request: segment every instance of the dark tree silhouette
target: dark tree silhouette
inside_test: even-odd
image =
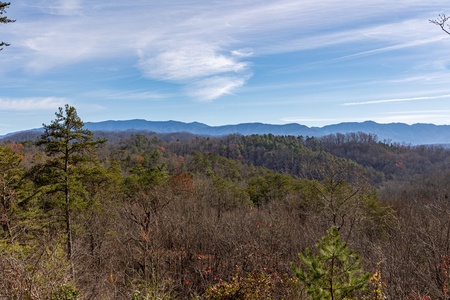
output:
[[[2,16],[6,13],[6,9],[10,4],[10,2],[0,2],[0,23],[8,23],[15,22],[15,20],[12,20],[5,16]],[[0,41],[0,47],[7,46],[11,45],[7,43],[2,41],[1,43]],[[4,48],[0,48],[0,52],[2,49]]]
[[[446,23],[450,18],[450,17],[445,15],[446,14],[439,14],[437,19],[430,19],[429,21],[434,24],[440,26],[443,31],[450,35],[450,25],[446,24]],[[448,29],[445,28],[448,27]]]

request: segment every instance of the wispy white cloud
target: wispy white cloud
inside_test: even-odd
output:
[[[249,57],[253,56],[254,52],[251,48],[244,48],[242,49],[232,50],[231,53],[233,56],[240,57]]]
[[[231,94],[237,89],[243,86],[247,79],[246,77],[220,76],[213,77],[202,79],[193,83],[187,90],[187,92],[192,98],[197,99],[204,101],[210,101],[227,94]]]
[[[125,58],[133,62],[147,79],[176,82],[185,86],[190,95],[201,95],[203,99],[211,100],[235,91],[246,83],[253,68],[250,60],[254,57],[354,43],[360,41],[373,45],[344,56],[338,59],[353,59],[364,56],[437,42],[439,38],[431,36],[424,29],[422,20],[393,21],[389,24],[379,25],[376,21],[382,14],[396,15],[407,7],[412,9],[416,6],[427,7],[420,1],[359,0],[337,4],[334,0],[309,1],[281,0],[276,2],[243,0],[238,2],[216,1],[171,1],[156,3],[141,0],[129,2],[117,1],[50,0],[37,2],[43,12],[47,9],[50,14],[44,14],[38,19],[31,19],[15,24],[9,36],[18,49],[14,65],[39,73],[77,63]],[[33,0],[24,0],[29,6],[24,14],[33,14]],[[13,64],[0,57],[0,65]],[[445,1],[436,1],[433,5],[444,5]],[[371,19],[375,20],[375,25],[367,25]],[[349,23],[356,29],[348,30]],[[194,89],[203,89],[195,93],[190,92]],[[436,29],[436,35],[442,37]]]
[[[78,0],[60,0],[50,1],[46,0],[49,6],[49,10],[53,13],[59,15],[67,16],[72,15],[76,15],[80,13],[82,9],[83,4],[82,2],[84,1]],[[85,3],[84,3],[85,6],[87,4]]]
[[[232,57],[220,53],[220,48],[201,42],[194,42],[182,46],[162,51],[158,53],[149,55],[140,50],[140,61],[139,65],[145,75],[153,79],[159,79],[173,81],[181,81],[196,79],[196,78],[232,72],[237,73],[244,71],[248,65],[247,63],[238,61]]]
[[[443,95],[427,96],[417,97],[401,98],[387,99],[375,100],[359,102],[350,102],[344,103],[341,105],[346,106],[364,105],[379,104],[389,103],[402,102],[419,101],[428,100],[441,99],[450,98],[450,94],[447,94]]]
[[[417,99],[417,97],[413,97],[415,98],[406,98],[390,99],[376,100],[360,102],[350,102],[342,103],[342,106],[350,106],[363,105],[378,104],[387,103],[400,102],[413,101],[424,100],[423,97],[419,97],[422,99]]]
[[[65,106],[63,105],[69,102],[64,98],[48,97],[46,98],[24,98],[20,99],[0,98],[0,111],[26,111],[47,110],[55,110],[59,107]]]
[[[441,79],[444,74],[442,73],[425,73],[427,74],[423,74],[414,76],[409,76],[400,78],[396,78],[382,81],[379,81],[373,82],[377,84],[382,83],[392,83],[396,84],[401,83],[422,82],[427,82],[434,81],[440,79]]]
[[[249,50],[244,50],[240,49],[235,52],[225,52],[220,45],[199,41],[195,41],[181,42],[168,40],[164,40],[160,42],[166,45],[160,48],[140,49],[138,52],[140,59],[139,66],[143,74],[150,79],[168,81],[186,84],[186,89],[191,97],[198,97],[199,100],[212,100],[220,97],[225,94],[229,94],[239,87],[241,87],[249,77],[248,73],[249,63],[239,60],[250,55]],[[167,49],[164,48],[170,45]]]
[[[415,115],[425,115],[423,114],[432,115],[449,115],[450,113],[450,109],[432,110],[426,109],[428,110],[410,110],[400,111],[390,112],[392,111],[380,113],[380,115],[410,115],[408,114]]]
[[[337,61],[353,59],[359,58],[367,56],[374,55],[391,51],[399,50],[402,49],[412,47],[438,42],[443,40],[443,37],[435,37],[427,39],[423,39],[407,42],[397,44],[390,46],[373,49],[352,54],[337,58],[329,61],[329,62]]]
[[[161,94],[156,92],[146,91],[133,91],[111,90],[100,90],[84,93],[84,96],[91,98],[106,100],[121,100],[138,101],[147,100],[164,99],[168,97],[168,95]]]

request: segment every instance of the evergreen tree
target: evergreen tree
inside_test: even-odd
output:
[[[0,23],[8,23],[15,22],[15,20],[12,20],[6,17],[7,16],[2,16],[5,12],[6,8],[11,4],[8,2],[0,2]],[[9,46],[9,44],[5,42],[0,42],[0,47],[5,46]],[[0,48],[0,52],[2,49],[4,48]]]
[[[290,265],[292,269],[301,282],[305,284],[308,294],[315,300],[325,300],[329,299],[334,300],[349,299],[353,299],[358,292],[364,290],[370,278],[370,273],[363,273],[360,261],[360,257],[348,248],[347,243],[341,242],[339,230],[333,226],[316,246],[317,250],[315,255],[308,247],[305,251],[305,254],[299,253],[299,258],[303,267],[298,267],[294,264]]]
[[[87,200],[87,194],[83,187],[82,182],[83,177],[88,176],[90,168],[95,167],[91,164],[96,163],[95,148],[106,141],[100,139],[94,140],[92,131],[83,129],[84,124],[78,116],[74,107],[66,105],[64,110],[60,107],[56,114],[56,119],[52,121],[50,125],[43,124],[44,128],[44,132],[38,140],[37,145],[44,146],[44,150],[48,158],[44,164],[37,166],[36,171],[35,182],[41,186],[41,192],[61,196],[57,198],[58,203],[53,206],[62,208],[65,221],[65,228],[67,251],[67,258],[72,261],[73,253],[72,228],[72,213],[75,208],[81,208],[86,206]]]

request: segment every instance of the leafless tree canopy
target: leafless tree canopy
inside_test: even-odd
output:
[[[446,23],[450,18],[450,17],[445,15],[446,14],[439,14],[437,19],[430,19],[429,21],[434,24],[440,26],[443,31],[450,35],[450,25],[446,24]],[[448,27],[448,29],[445,28]]]

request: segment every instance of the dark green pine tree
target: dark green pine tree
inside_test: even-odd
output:
[[[0,23],[8,23],[15,22],[15,20],[12,20],[5,16],[2,15],[4,15],[6,11],[5,12],[6,8],[11,4],[8,2],[1,2],[0,0]],[[5,42],[0,42],[0,51],[3,49],[2,46],[9,46],[9,44]]]
[[[48,157],[44,163],[36,168],[35,182],[41,187],[41,192],[59,196],[56,198],[58,203],[53,206],[63,210],[67,249],[67,256],[70,262],[73,258],[72,223],[72,214],[74,210],[84,208],[88,204],[87,193],[82,184],[82,179],[89,175],[89,170],[95,167],[97,159],[95,152],[96,147],[106,141],[101,139],[94,140],[92,131],[83,129],[84,124],[78,116],[74,107],[66,105],[64,109],[60,107],[58,112],[55,113],[56,119],[52,121],[50,125],[43,124],[44,128],[44,132],[38,140],[37,145],[43,146],[45,152]]]
[[[363,273],[360,257],[348,248],[348,244],[340,241],[340,234],[337,227],[332,227],[317,245],[315,255],[308,247],[305,251],[305,254],[299,253],[299,258],[303,266],[297,267],[294,263],[290,266],[300,281],[305,285],[307,293],[315,300],[328,300],[355,299],[358,293],[364,291],[368,283],[370,277],[370,273]]]

